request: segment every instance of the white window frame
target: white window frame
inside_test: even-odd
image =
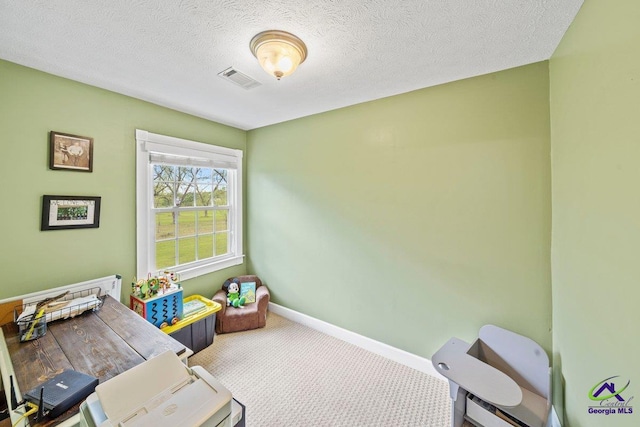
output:
[[[178,272],[182,281],[243,263],[244,259],[243,248],[242,165],[243,151],[174,137],[156,134],[136,129],[136,163],[137,259],[137,277],[146,277],[149,273],[156,274],[155,261],[155,221],[153,217],[153,190],[152,167],[150,160],[150,153],[198,159],[205,159],[214,163],[217,167],[229,170],[230,191],[228,195],[228,202],[231,207],[229,217],[229,253],[225,255],[180,265],[172,270]]]

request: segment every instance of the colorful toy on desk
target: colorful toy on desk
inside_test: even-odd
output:
[[[130,300],[130,308],[151,323],[158,327],[164,327],[177,322],[183,318],[183,290],[181,284],[177,282],[179,278],[178,274],[167,270],[161,272],[156,276],[148,275],[146,279],[137,280],[133,279]]]
[[[148,284],[151,295],[156,295],[158,292],[160,288],[160,283],[159,278],[155,277],[151,277],[153,278],[149,278],[147,282]]]
[[[131,292],[132,296],[142,299],[147,299],[181,288],[181,284],[176,281],[180,278],[177,273],[166,270],[161,275],[153,276],[149,273],[147,278],[138,280],[133,279]]]
[[[236,308],[243,307],[246,301],[245,297],[240,297],[240,286],[238,282],[231,280],[232,281],[227,280],[223,285],[223,289],[225,289],[227,293],[227,306],[232,306]]]

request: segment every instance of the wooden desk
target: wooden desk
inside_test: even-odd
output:
[[[14,382],[17,381],[17,399],[21,401],[21,391],[26,391],[51,378],[66,369],[73,369],[97,377],[101,383],[167,350],[171,350],[185,360],[192,352],[182,344],[161,331],[110,296],[106,296],[102,307],[97,312],[88,312],[71,319],[56,321],[48,324],[46,335],[34,341],[20,343],[16,326],[13,322],[2,326],[0,344],[1,359],[5,388],[9,387],[8,375],[14,375]],[[63,425],[75,425],[78,421],[78,405],[56,419],[37,424],[39,426],[52,426],[68,419]],[[12,414],[12,420],[19,418]]]

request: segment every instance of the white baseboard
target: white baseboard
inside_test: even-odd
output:
[[[306,326],[347,342],[404,365],[446,381],[446,378],[437,372],[433,366],[430,360],[405,351],[331,324],[274,303],[269,301],[269,311],[295,322]]]

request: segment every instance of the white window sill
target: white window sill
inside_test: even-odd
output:
[[[230,267],[242,264],[244,260],[244,255],[239,255],[217,261],[195,266],[185,265],[171,270],[179,273],[180,280],[186,280],[194,278]]]

